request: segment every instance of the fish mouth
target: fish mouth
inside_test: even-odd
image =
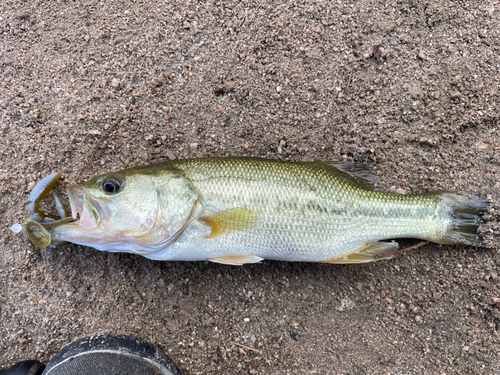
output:
[[[67,188],[67,192],[70,203],[72,218],[78,221],[75,222],[81,229],[88,230],[96,229],[103,226],[110,219],[110,213],[109,209],[105,203],[91,196],[82,185],[76,185]]]
[[[83,244],[93,244],[103,240],[107,233],[109,228],[110,210],[105,203],[94,197],[81,185],[77,185],[66,188],[71,209],[71,216],[75,221],[54,227],[51,231],[51,234],[54,242],[69,242]]]
[[[69,199],[72,217],[76,220],[78,217],[80,212],[83,212],[84,194],[83,187],[79,186],[74,186],[67,188],[68,199]]]

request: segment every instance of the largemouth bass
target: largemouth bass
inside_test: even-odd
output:
[[[291,163],[253,158],[208,158],[173,161],[147,166],[136,167],[96,177],[88,182],[67,188],[74,222],[66,220],[49,228],[52,243],[69,242],[89,246],[103,251],[136,253],[155,260],[199,261],[204,260],[227,264],[255,263],[264,259],[336,263],[359,263],[373,261],[380,254],[394,251],[398,244],[378,241],[402,238],[417,238],[444,244],[462,244],[482,246],[476,231],[486,204],[483,198],[442,191],[413,195],[399,195],[372,191],[375,174],[360,165],[313,162]]]

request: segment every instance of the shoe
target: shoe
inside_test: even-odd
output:
[[[71,343],[59,351],[48,363],[42,375],[162,375],[182,375],[180,369],[172,362],[168,356],[149,343],[138,339],[131,335],[115,335],[107,333],[84,338]]]
[[[45,365],[37,361],[33,360],[28,360],[30,361],[25,361],[17,363],[9,369],[0,370],[0,375],[42,375]]]

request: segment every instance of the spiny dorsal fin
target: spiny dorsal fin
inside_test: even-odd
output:
[[[231,209],[219,212],[218,213],[200,218],[199,220],[212,228],[211,234],[206,238],[214,238],[224,234],[244,230],[255,225],[259,218],[258,211],[251,207],[244,207],[240,208]]]
[[[394,242],[377,242],[365,244],[353,252],[348,254],[333,258],[328,259],[321,262],[324,263],[344,264],[355,263],[364,263],[371,262],[377,259],[375,257],[376,254],[394,252],[398,248],[398,244]],[[390,259],[389,255],[388,257],[384,257],[384,259]]]
[[[369,167],[363,164],[354,162],[350,163],[330,162],[305,162],[304,164],[313,166],[324,170],[334,174],[337,176],[342,177],[360,187],[367,190],[373,190],[375,186],[380,180],[374,171]]]

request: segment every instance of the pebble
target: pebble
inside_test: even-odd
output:
[[[243,318],[244,322],[248,322],[251,320],[248,318],[244,318],[244,320]]]
[[[18,72],[17,71],[15,68],[10,66],[5,69],[5,73],[9,75],[14,75]]]
[[[483,150],[487,149],[489,147],[488,144],[485,143],[480,141],[475,144],[476,149]]]
[[[118,89],[120,86],[120,81],[118,79],[114,78],[115,79],[112,79],[110,84],[112,88]]]
[[[422,321],[422,317],[418,315],[416,316],[415,317],[415,321],[417,322],[421,322]]]
[[[30,15],[29,11],[25,10],[20,10],[16,12],[16,17],[21,20],[24,19],[26,19],[30,17]]]
[[[341,300],[341,304],[340,305],[337,309],[339,311],[347,311],[353,309],[353,308],[355,305],[355,303],[351,300],[349,298],[345,298]]]

